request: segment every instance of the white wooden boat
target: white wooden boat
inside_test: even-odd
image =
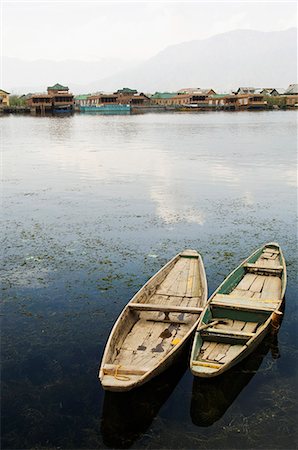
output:
[[[286,287],[286,265],[280,246],[276,243],[268,243],[256,251],[231,273],[211,296],[202,314],[195,334],[190,361],[190,367],[193,374],[200,377],[213,377],[222,373],[239,362],[256,348],[270,328],[271,324],[278,321]]]
[[[200,315],[207,300],[207,282],[203,263],[200,254],[193,250],[187,250],[177,255],[146,283],[125,307],[115,324],[108,339],[102,360],[99,375],[103,388],[112,391],[127,391],[146,382],[167,368],[197,327]]]

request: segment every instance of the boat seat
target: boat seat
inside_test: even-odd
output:
[[[154,311],[168,313],[183,313],[200,314],[203,310],[203,308],[199,307],[176,306],[174,305],[163,305],[144,303],[130,303],[129,302],[128,307],[135,310],[144,311]]]
[[[156,290],[155,295],[169,297],[176,297],[181,299],[182,298],[194,298],[197,296],[186,294],[180,295],[176,294],[168,293],[162,291]]]
[[[117,374],[122,375],[137,375],[141,376],[146,374],[150,369],[142,369],[130,367],[122,367],[121,365],[113,364],[105,364],[102,369],[104,374],[107,375],[113,375]]]
[[[249,263],[245,263],[244,266],[247,272],[252,273],[256,273],[260,275],[265,274],[269,274],[274,276],[279,276],[282,274],[283,268],[282,266],[273,267],[269,266],[261,266],[257,264]]]
[[[194,366],[200,366],[205,368],[205,367],[213,369],[218,369],[222,367],[223,363],[215,363],[207,361],[197,360],[192,360],[191,363]]]
[[[181,253],[180,252],[180,257],[189,258],[193,258],[198,259],[199,257],[198,253],[190,250],[188,252],[187,250],[185,251]]]
[[[215,296],[213,300],[211,301],[210,306],[224,308],[239,309],[237,310],[252,312],[266,312],[270,313],[274,311],[277,307],[281,300],[261,299],[249,298],[241,297],[237,298],[229,295],[220,294]]]

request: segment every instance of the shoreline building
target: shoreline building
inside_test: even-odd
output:
[[[49,86],[47,89],[47,93],[35,94],[31,95],[28,99],[27,104],[30,108],[31,112],[36,114],[55,113],[69,113],[73,112],[74,108],[74,98],[73,94],[69,92],[69,88],[58,83],[53,86]]]
[[[169,106],[176,107],[174,106],[184,107],[182,106],[197,108],[206,108],[210,106],[209,99],[217,93],[212,89],[185,88],[187,89],[182,89],[177,92],[157,92],[151,96],[151,103],[156,105],[165,106]]]
[[[5,106],[9,106],[9,95],[10,93],[5,91],[5,90],[0,89],[0,107]]]
[[[140,105],[141,106],[145,105],[150,103],[150,98],[142,92],[139,93],[136,89],[124,88],[123,88],[116,91],[114,95],[117,95],[118,101],[120,104],[128,104],[132,106]]]
[[[298,84],[290,84],[288,88],[286,90],[283,95],[286,99],[286,107],[295,108],[293,107],[298,107]]]
[[[97,106],[109,104],[120,105],[128,105],[132,106],[150,104],[150,97],[143,93],[139,93],[134,89],[124,88],[120,89],[113,93],[105,93],[101,92],[90,94],[84,94],[75,96],[75,104],[78,109],[79,110],[86,107]]]

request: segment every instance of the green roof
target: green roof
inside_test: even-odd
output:
[[[83,94],[75,96],[75,100],[84,100],[88,99],[88,97],[92,94]]]
[[[46,89],[51,90],[67,90],[70,89],[66,86],[62,86],[61,84],[57,83],[53,86],[50,86]]]
[[[126,87],[125,87],[122,89],[117,90],[117,93],[123,93],[134,94],[138,92],[137,90],[128,88]]]
[[[162,93],[161,92],[157,92],[151,96],[151,99],[170,99],[176,96],[178,94],[176,93],[170,93],[166,92]]]

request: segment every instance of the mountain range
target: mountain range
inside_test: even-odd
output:
[[[66,84],[76,93],[100,91],[113,91],[125,86],[137,89],[142,92],[171,91],[189,87],[211,87],[217,91],[228,91],[239,86],[272,87],[286,87],[291,83],[297,82],[297,28],[282,31],[265,32],[249,30],[237,30],[216,35],[207,39],[190,41],[167,47],[150,59],[139,62],[125,62],[125,60],[100,60],[96,62],[69,61],[57,62],[40,60],[32,62],[24,61],[14,58],[6,58],[3,63],[3,89],[13,91],[24,92],[40,90],[45,90],[46,86],[57,82]]]

